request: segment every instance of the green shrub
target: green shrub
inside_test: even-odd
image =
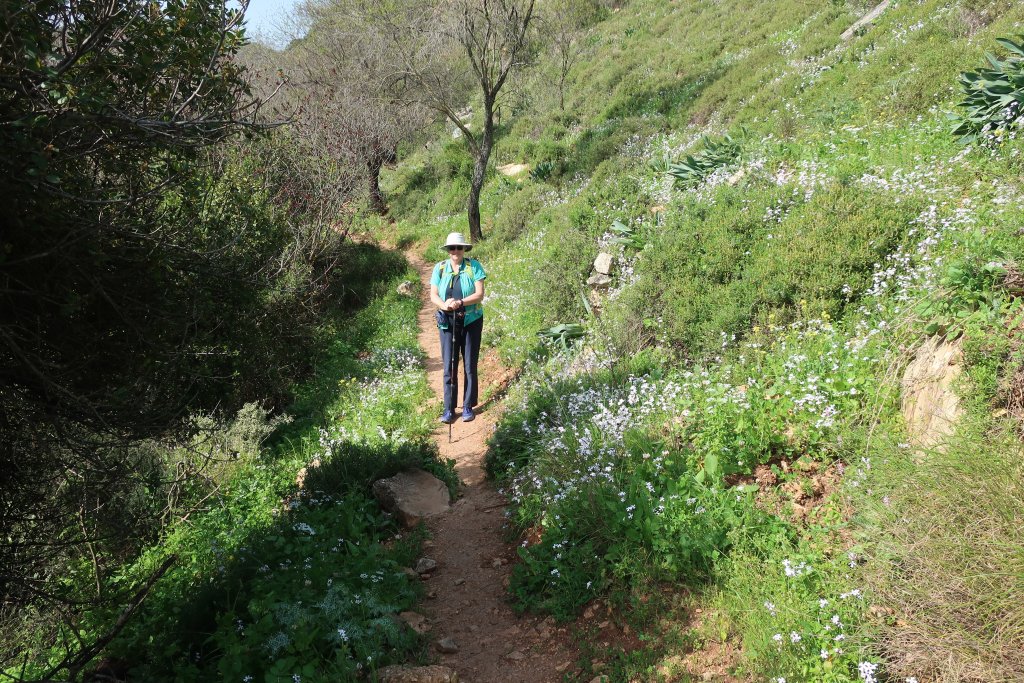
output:
[[[862,293],[870,287],[874,266],[902,241],[917,214],[914,200],[895,202],[885,196],[865,194],[859,189],[836,186],[817,191],[805,204],[804,195],[782,188],[741,197],[732,187],[720,191],[714,206],[691,205],[687,211],[668,213],[664,225],[652,234],[652,249],[646,250],[636,285],[622,294],[622,306],[664,311],[666,340],[699,357],[715,351],[720,342],[719,335],[741,335],[774,313],[776,323],[793,320],[806,310],[838,319],[854,300],[848,293]]]
[[[507,243],[517,239],[527,231],[538,217],[538,213],[544,205],[537,186],[527,184],[505,198],[495,216],[492,233],[488,237],[488,241],[492,243],[497,242]]]

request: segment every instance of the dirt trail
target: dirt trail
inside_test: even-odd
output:
[[[477,418],[468,424],[458,420],[452,428],[452,444],[448,443],[448,426],[440,425],[435,435],[442,457],[454,459],[463,493],[448,512],[428,520],[433,541],[424,554],[438,561],[439,567],[426,584],[428,598],[422,604],[432,624],[431,640],[451,637],[459,648],[458,653],[439,655],[440,662],[457,670],[461,683],[544,683],[560,681],[575,669],[576,655],[565,629],[556,627],[552,621],[530,616],[517,617],[506,600],[508,579],[516,549],[503,541],[505,500],[486,479],[484,469],[485,441],[496,423],[496,406],[491,399],[479,406]],[[433,306],[429,303],[429,282],[432,266],[414,254],[405,254],[420,274],[424,292],[419,321],[419,343],[428,356],[426,366],[429,380],[437,395],[442,395],[443,370]],[[495,358],[485,353],[481,361],[481,396],[487,396],[485,388],[505,379]]]

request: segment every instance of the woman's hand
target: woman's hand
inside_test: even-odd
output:
[[[458,301],[453,298],[449,298],[445,300],[445,311],[452,312],[458,308]]]

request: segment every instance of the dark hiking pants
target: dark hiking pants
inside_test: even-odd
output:
[[[477,367],[482,335],[483,317],[466,326],[455,326],[450,325],[448,329],[439,329],[444,371],[444,410],[456,413],[458,394],[457,382],[458,378],[457,367],[460,355],[462,356],[464,372],[463,395],[464,399],[463,403],[464,407],[474,407],[478,402],[478,384]],[[454,326],[454,364],[452,359],[453,344],[453,328]]]

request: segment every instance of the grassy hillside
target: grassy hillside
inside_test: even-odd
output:
[[[994,143],[964,147],[951,133],[961,71],[977,68],[996,39],[1020,29],[1024,8],[1013,2],[894,2],[878,21],[846,42],[838,36],[870,7],[860,3],[631,1],[591,26],[588,55],[571,71],[565,109],[559,108],[552,65],[543,60],[509,95],[493,164],[528,163],[534,172],[512,180],[495,172],[483,191],[486,242],[475,251],[489,269],[486,342],[526,371],[492,444],[491,469],[515,502],[514,521],[527,540],[511,592],[520,605],[568,617],[605,596],[632,608],[650,645],[635,652],[595,652],[590,662],[619,680],[676,680],[708,669],[710,652],[729,652],[718,668],[742,679],[782,681],[1010,681],[1024,678],[1020,523],[1024,477],[1020,465],[1018,264],[1022,261],[1021,143],[1012,129]],[[447,231],[466,228],[462,207],[470,161],[459,140],[441,138],[409,154],[386,180],[401,239],[422,244],[431,259]],[[909,436],[901,412],[900,379],[917,346],[936,333],[963,349],[962,373],[954,385],[963,407],[954,438],[945,447],[921,450]],[[584,322],[587,341],[568,353],[545,348],[535,333],[558,322]],[[613,283],[595,294],[584,284],[601,249],[614,255]],[[704,171],[678,183],[666,171],[689,156]]]

